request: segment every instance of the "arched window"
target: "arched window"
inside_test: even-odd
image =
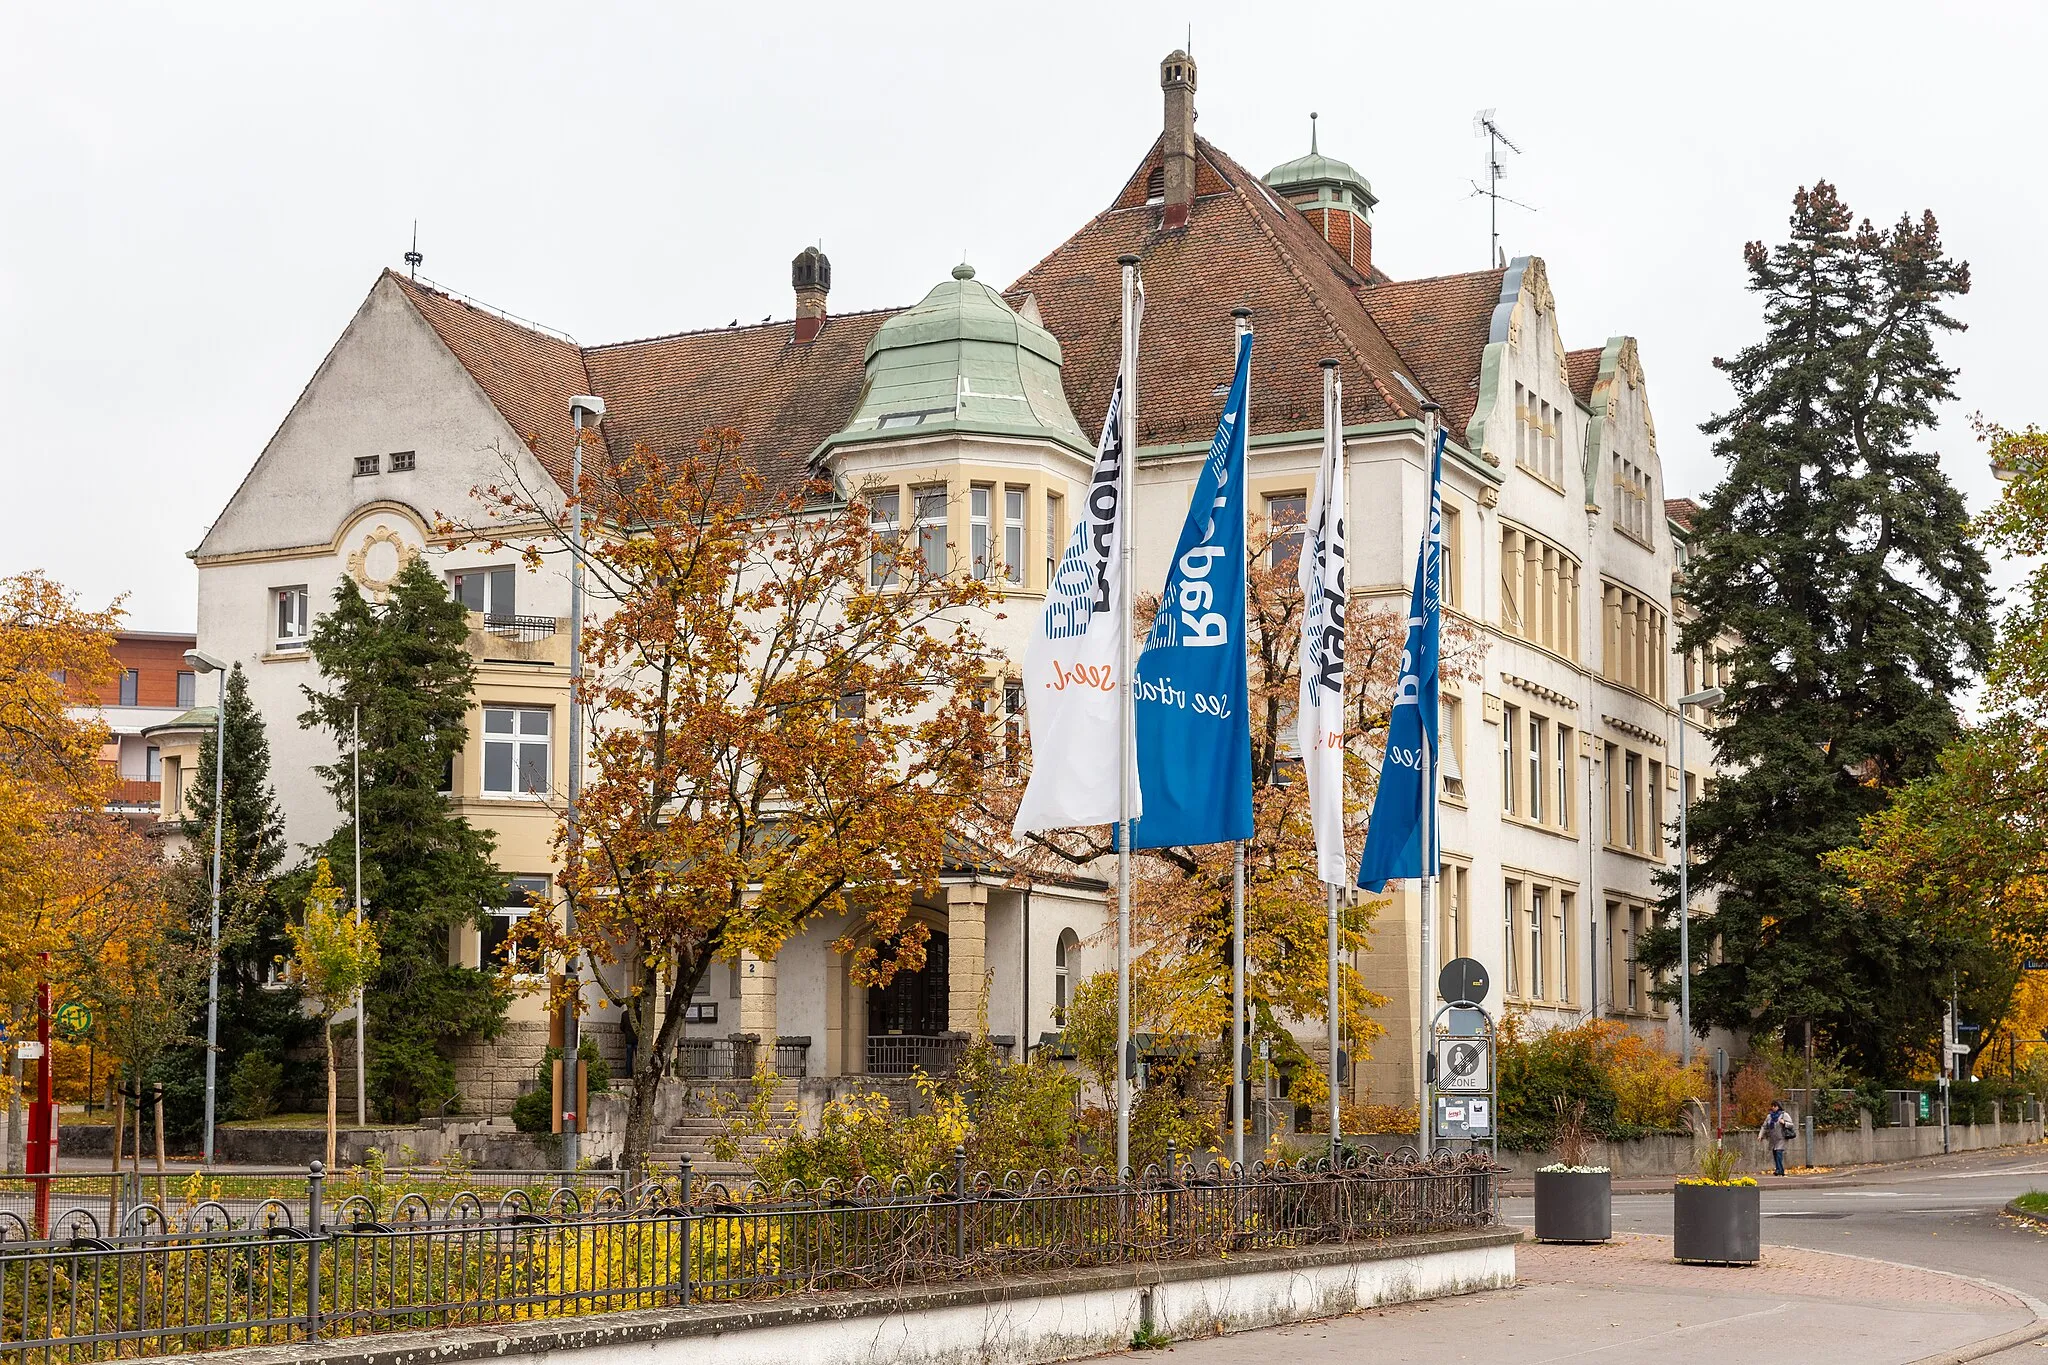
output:
[[[1057,940],[1054,958],[1055,974],[1054,1001],[1054,1021],[1057,1027],[1065,1027],[1065,1015],[1070,999],[1070,986],[1071,974],[1078,965],[1079,943],[1078,935],[1070,928],[1061,931]]]

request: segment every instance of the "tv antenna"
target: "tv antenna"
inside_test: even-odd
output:
[[[1507,175],[1501,156],[1502,148],[1520,155],[1522,150],[1499,125],[1494,108],[1479,110],[1474,117],[1474,134],[1487,139],[1486,184],[1483,188],[1475,181],[1473,187],[1473,195],[1487,197],[1490,202],[1490,265],[1501,266],[1505,264],[1499,245],[1498,209],[1502,201],[1535,213],[1535,207],[1500,194],[1497,183]]]
[[[414,220],[412,232],[411,247],[403,256],[404,261],[408,265],[410,278],[416,279],[418,267],[423,264],[424,258],[417,248],[417,220]]]

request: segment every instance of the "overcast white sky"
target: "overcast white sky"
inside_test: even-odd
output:
[[[1375,252],[1397,278],[1483,267],[1488,247],[1472,113],[1490,105],[1523,147],[1502,190],[1539,210],[1503,209],[1505,249],[1547,258],[1570,346],[1625,332],[1640,338],[1670,491],[1702,492],[1719,473],[1695,427],[1729,398],[1710,362],[1756,336],[1757,306],[1742,288],[1741,243],[1781,237],[1794,186],[1827,176],[1858,211],[1881,220],[1931,207],[1976,284],[1959,308],[1971,331],[1948,344],[1961,392],[1936,440],[1952,475],[1981,508],[1993,486],[1965,419],[1975,410],[2012,424],[2048,419],[2041,377],[2044,283],[2037,85],[2048,20],[2037,5],[1803,4],[1627,5],[887,5],[63,3],[0,8],[0,397],[8,413],[0,573],[42,566],[96,603],[125,592],[136,628],[189,628],[195,617],[192,548],[384,266],[398,267],[415,217],[431,279],[594,343],[791,313],[788,258],[816,239],[833,258],[835,310],[913,303],[965,253],[987,279],[1005,285],[1109,201],[1160,125],[1156,61],[1193,31],[1202,133],[1256,170],[1306,151],[1309,110],[1320,110],[1324,150],[1358,165],[1378,193]]]

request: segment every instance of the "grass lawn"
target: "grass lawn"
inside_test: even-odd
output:
[[[2035,1212],[2048,1213],[2048,1191],[2032,1191],[2019,1197],[2016,1202],[2022,1208]]]

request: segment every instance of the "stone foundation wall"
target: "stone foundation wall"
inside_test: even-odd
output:
[[[455,1053],[455,1074],[461,1113],[470,1116],[508,1115],[515,1100],[540,1084],[540,1065],[549,1041],[549,1027],[546,1021],[508,1021],[493,1040],[472,1042]],[[625,1041],[616,1021],[584,1020],[580,1030],[583,1037],[593,1039],[612,1069],[616,1086],[625,1078]]]

